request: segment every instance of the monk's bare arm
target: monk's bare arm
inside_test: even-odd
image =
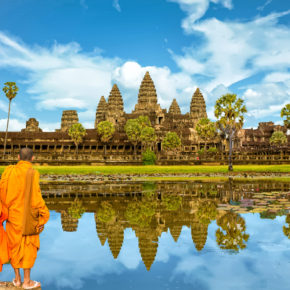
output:
[[[44,225],[49,219],[49,215],[50,217],[49,211],[42,197],[39,182],[39,172],[37,171],[36,170],[33,182],[33,195],[32,206],[39,209],[40,219],[40,225]]]

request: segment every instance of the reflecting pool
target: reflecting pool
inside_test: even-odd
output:
[[[41,236],[41,248],[33,272],[33,278],[41,281],[44,289],[272,289],[290,289],[290,183],[278,181],[274,182],[259,181],[247,182],[229,180],[229,182],[211,182],[193,181],[171,182],[141,182],[86,184],[80,183],[42,184],[43,195],[51,212],[51,218]],[[12,269],[7,264],[1,274],[1,280],[12,280]]]

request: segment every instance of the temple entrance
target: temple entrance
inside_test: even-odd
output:
[[[161,150],[161,142],[157,143],[157,151],[160,152]]]

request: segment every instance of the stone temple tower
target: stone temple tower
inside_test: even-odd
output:
[[[162,111],[160,106],[157,102],[157,95],[154,83],[153,82],[149,73],[147,71],[142,81],[139,91],[138,98],[138,102],[135,106],[135,111],[134,109],[133,113],[139,113],[143,114],[154,111],[155,113]]]
[[[199,89],[200,88],[197,88],[192,97],[191,103],[190,106],[190,114],[193,120],[196,121],[197,121],[202,118],[207,118],[206,107],[205,101],[203,96]]]
[[[109,96],[108,101],[106,116],[106,119],[116,125],[122,124],[124,121],[124,110],[123,99],[119,89],[117,85],[115,84],[114,84]]]
[[[181,114],[181,111],[179,106],[175,98],[174,98],[169,109],[169,113],[172,114],[177,115]]]
[[[79,120],[78,115],[76,110],[64,110],[62,114],[61,123],[61,128],[56,130],[57,131],[65,132],[69,130],[70,127],[74,124],[79,122]]]
[[[98,104],[96,112],[95,124],[95,128],[97,128],[98,123],[105,120],[106,118],[106,114],[108,109],[108,105],[104,97],[105,96],[102,96]]]

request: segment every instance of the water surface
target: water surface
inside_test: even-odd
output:
[[[41,236],[41,248],[33,272],[34,279],[41,280],[44,289],[272,289],[289,289],[290,281],[290,210],[289,183],[273,182],[237,182],[231,181],[226,183],[188,182],[172,182],[112,184],[48,184],[41,187],[51,214],[51,218]],[[0,280],[11,280],[13,276],[10,266],[6,265]]]

